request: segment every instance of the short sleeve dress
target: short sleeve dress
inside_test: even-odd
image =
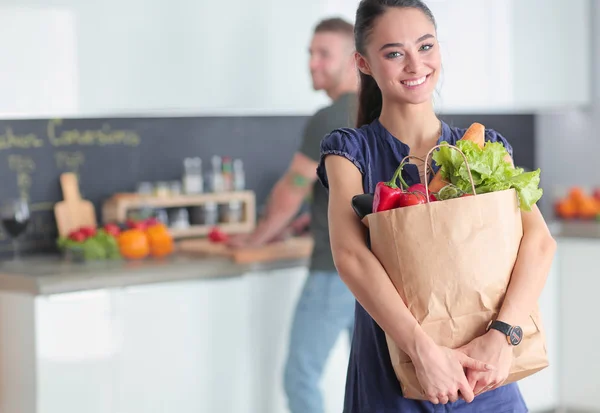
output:
[[[512,383],[478,396],[469,404],[461,399],[454,403],[435,405],[427,401],[418,401],[404,398],[390,361],[384,332],[360,304],[356,301],[355,314],[355,325],[347,376],[344,406],[344,413],[426,413],[440,412],[473,413],[523,413],[528,411],[517,384]],[[352,162],[362,175],[364,193],[373,193],[377,182],[389,180],[402,159],[409,154],[409,147],[389,133],[377,119],[372,122],[359,128],[344,128],[334,130],[321,141],[321,157],[317,172],[320,181],[328,190],[328,183],[324,162],[325,157],[329,155],[343,156]],[[464,135],[465,129],[451,127],[442,121],[442,133],[439,140],[453,144]],[[404,170],[403,177],[409,185],[420,182],[419,173],[415,165],[408,165]],[[495,131],[488,128],[485,135],[486,141],[500,141],[512,156],[512,148],[505,138]],[[434,170],[438,169],[434,163]]]

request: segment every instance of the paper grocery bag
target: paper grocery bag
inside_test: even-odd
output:
[[[502,191],[429,203],[370,214],[362,220],[369,228],[372,250],[385,269],[408,308],[425,331],[437,344],[457,349],[485,332],[487,325],[498,313],[506,291],[516,259],[523,232],[516,190],[511,189]],[[521,325],[524,335],[522,342],[514,348],[514,359],[506,384],[533,374],[548,366],[545,338],[537,307],[525,323]],[[415,399],[426,399],[409,357],[387,335],[387,342],[392,363],[405,397]]]

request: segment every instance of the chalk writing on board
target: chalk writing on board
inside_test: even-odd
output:
[[[65,130],[61,130],[62,120],[60,119],[49,120],[47,127],[47,137],[51,145],[56,146],[70,146],[74,145],[87,146],[124,145],[135,147],[141,143],[141,138],[136,132],[127,130],[112,130],[108,123],[104,123],[101,129],[94,130],[90,129],[81,131],[76,129]]]
[[[106,122],[98,129],[87,129],[83,130],[62,128],[64,122],[60,119],[48,120],[46,131],[47,131],[46,141],[33,133],[24,134],[20,135],[14,132],[10,126],[6,126],[3,132],[0,129],[0,150],[21,149],[31,149],[44,148],[48,142],[51,146],[59,147],[82,146],[101,146],[120,145],[132,147],[140,146],[141,140],[140,134],[132,130],[114,129]]]
[[[54,155],[56,166],[59,169],[64,170],[78,174],[80,168],[85,162],[85,157],[82,151],[77,151],[73,152],[61,151],[56,151]]]
[[[20,155],[10,155],[8,158],[8,164],[10,169],[16,172],[17,176],[17,184],[19,191],[20,197],[28,201],[29,201],[29,193],[32,183],[31,175],[36,166],[35,163],[31,157]]]
[[[11,127],[7,126],[4,131],[0,131],[0,150],[6,150],[16,148],[22,149],[37,148],[43,147],[45,142],[41,139],[39,139],[36,135],[31,133],[23,135],[19,135],[14,133]]]

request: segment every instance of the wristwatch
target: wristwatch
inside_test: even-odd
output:
[[[508,343],[513,346],[516,346],[521,343],[523,336],[523,332],[520,326],[512,326],[508,324],[498,320],[494,320],[490,322],[486,331],[489,331],[489,329],[494,329],[501,332],[506,335]]]

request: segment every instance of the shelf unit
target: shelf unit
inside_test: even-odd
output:
[[[127,218],[127,211],[145,208],[178,208],[201,207],[207,203],[224,204],[234,201],[242,202],[242,216],[240,222],[232,223],[221,223],[215,224],[224,232],[230,234],[248,233],[255,229],[256,223],[256,203],[254,191],[236,191],[234,192],[225,192],[184,195],[152,196],[133,193],[126,193],[116,194],[104,202],[102,208],[102,222],[116,222],[123,223]],[[174,238],[201,237],[208,234],[213,225],[191,225],[187,228],[170,228],[171,233]]]

